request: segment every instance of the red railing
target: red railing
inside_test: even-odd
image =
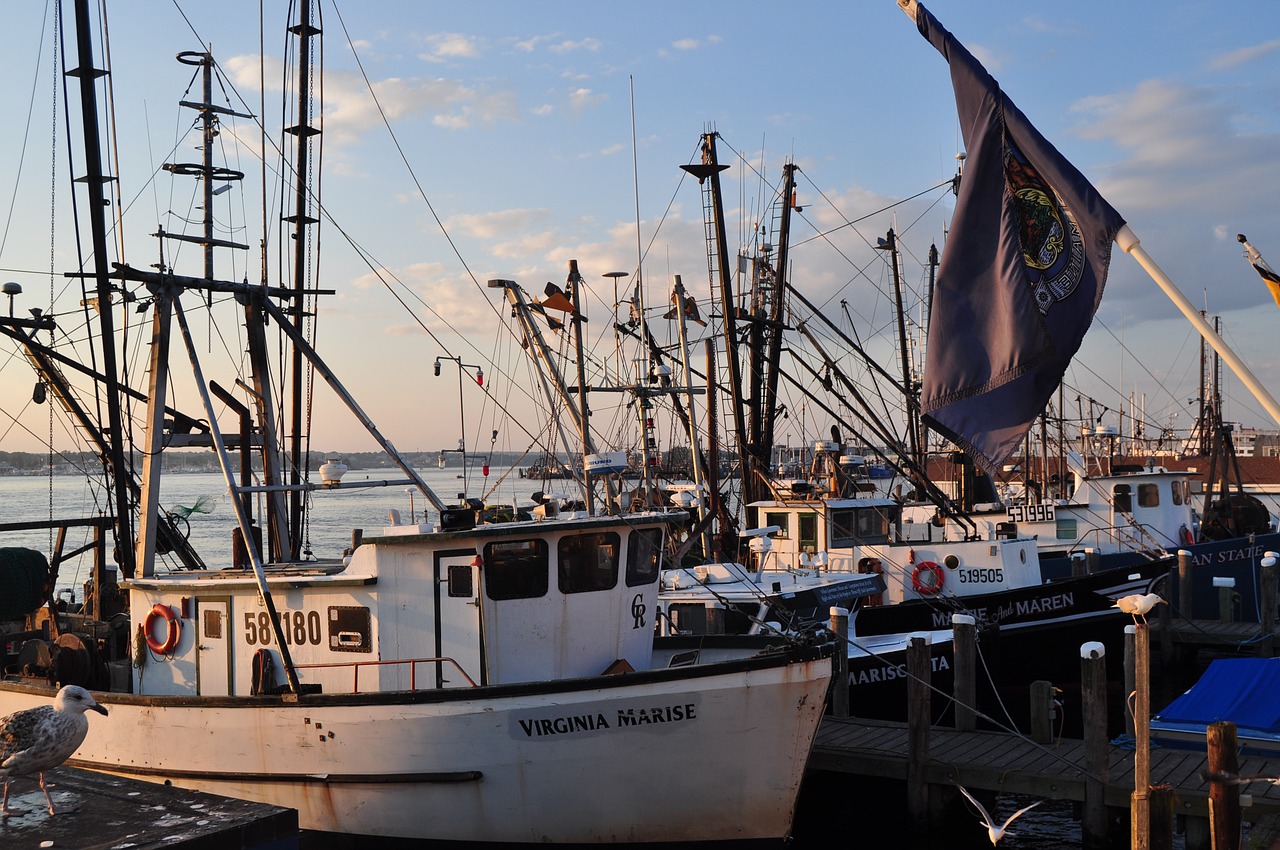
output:
[[[416,670],[418,664],[434,664],[443,663],[451,665],[467,682],[472,687],[479,687],[452,657],[440,657],[438,658],[426,658],[395,660],[363,661],[335,663],[299,664],[294,667],[299,670],[310,669],[324,669],[353,668],[353,693],[359,693],[359,677],[361,669],[367,667],[378,667],[392,665],[410,665],[410,690],[417,690],[416,681]]]

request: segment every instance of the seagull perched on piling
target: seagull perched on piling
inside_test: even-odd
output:
[[[976,807],[987,830],[991,843],[995,846],[1003,836],[1014,834],[1008,830],[1009,825],[1022,814],[1044,801],[1037,801],[1016,811],[1001,825],[997,826],[985,807],[962,786],[957,783],[956,786],[965,797]]]
[[[13,813],[8,807],[9,785],[14,777],[38,774],[40,786],[45,795],[50,816],[56,813],[45,783],[44,771],[64,763],[83,742],[88,730],[88,720],[84,712],[91,710],[107,716],[107,710],[98,704],[86,689],[72,684],[59,689],[53,704],[21,710],[0,718],[0,777],[4,782],[3,796],[0,800],[0,812],[7,816]]]
[[[1156,604],[1166,602],[1162,597],[1154,593],[1146,594],[1133,594],[1119,598],[1112,607],[1117,607],[1123,612],[1133,615],[1135,626],[1140,615],[1145,626],[1146,616]]]

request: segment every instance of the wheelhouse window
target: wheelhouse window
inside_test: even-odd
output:
[[[491,600],[505,600],[543,597],[549,589],[549,557],[547,542],[541,539],[496,542],[484,545],[483,578],[486,594]]]
[[[1055,537],[1059,540],[1076,540],[1078,536],[1078,531],[1077,520],[1073,518],[1056,518],[1056,524]]]
[[[851,508],[845,509],[833,510],[831,514],[831,546],[835,548],[855,546],[860,543],[879,543],[887,541],[890,518],[882,508]]]
[[[626,586],[631,587],[651,584],[658,579],[661,561],[663,533],[661,529],[631,530],[628,539],[627,564],[625,580]]]
[[[780,512],[778,513],[766,513],[764,526],[777,526],[781,529],[773,536],[779,539],[785,539],[789,537],[789,514]]]
[[[1160,502],[1159,485],[1154,483],[1145,483],[1138,486],[1138,503],[1140,508],[1155,508],[1160,506]]]
[[[558,546],[558,586],[561,592],[568,594],[605,590],[616,587],[619,565],[620,537],[616,532],[599,532],[591,534],[576,535],[561,537]]]
[[[1182,505],[1184,501],[1183,496],[1183,490],[1185,482],[1173,481],[1171,484],[1171,489],[1172,503],[1175,505]]]

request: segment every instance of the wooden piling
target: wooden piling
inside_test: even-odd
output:
[[[928,639],[923,637],[911,637],[907,652],[908,692],[907,720],[908,728],[907,795],[907,809],[910,822],[915,828],[923,830],[927,827],[928,803],[927,775],[926,770],[929,757],[929,729],[931,721],[930,688],[931,666],[931,655]]]
[[[1150,850],[1173,850],[1175,813],[1177,795],[1171,785],[1161,785],[1150,788]]]
[[[959,731],[974,731],[976,726],[976,620],[972,615],[954,614],[952,618],[954,653],[953,677],[955,702],[955,728]]]
[[[1269,656],[1275,656],[1275,630],[1280,602],[1277,597],[1277,558],[1274,553],[1267,552],[1261,563],[1260,589],[1261,603],[1260,609],[1262,630],[1264,635],[1260,653]]]
[[[1181,619],[1188,620],[1193,619],[1193,603],[1192,574],[1193,564],[1192,555],[1189,550],[1181,549],[1177,552],[1178,586],[1178,612]]]
[[[1030,687],[1030,736],[1033,741],[1042,744],[1050,744],[1053,740],[1054,688],[1053,683],[1045,680],[1035,680]]]
[[[1209,816],[1213,850],[1239,850],[1242,842],[1242,820],[1238,786],[1220,781],[1209,781]],[[1228,721],[1217,721],[1207,725],[1206,735],[1208,772],[1211,777],[1227,774],[1234,776],[1239,772],[1237,749],[1237,729],[1235,723]]]
[[[1131,697],[1134,693],[1136,688],[1135,674],[1135,639],[1136,625],[1126,625],[1124,629],[1124,653],[1123,664],[1124,706],[1123,712],[1125,724],[1125,732],[1132,739],[1135,734],[1134,719],[1132,713],[1129,709]]]
[[[1109,745],[1107,733],[1106,664],[1104,643],[1091,642],[1081,645],[1081,686],[1086,775],[1082,819],[1082,845],[1085,850],[1100,850],[1108,845],[1108,820],[1105,799],[1105,790],[1109,777]]]
[[[848,717],[850,712],[850,690],[848,668],[848,622],[849,612],[842,607],[832,606],[829,611],[829,628],[835,637],[837,648],[833,656],[833,675],[830,694],[830,706],[832,717]]]
[[[1131,801],[1131,850],[1150,850],[1150,749],[1149,630],[1143,625],[1137,625],[1134,634],[1135,688],[1132,702],[1135,728],[1134,773],[1134,788]]]
[[[1215,577],[1211,580],[1218,593],[1218,617],[1220,622],[1227,623],[1234,622],[1234,603],[1236,594],[1234,577]]]

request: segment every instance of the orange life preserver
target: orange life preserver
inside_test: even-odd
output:
[[[153,652],[162,655],[168,655],[175,649],[180,637],[180,622],[170,607],[156,603],[148,613],[144,621],[144,632],[147,645]],[[159,641],[153,633],[153,627],[157,619],[163,619],[167,626],[167,633],[163,642]]]
[[[932,595],[938,593],[943,589],[944,581],[944,573],[942,567],[934,561],[923,561],[916,565],[912,573],[912,583],[915,590],[919,593],[925,595]],[[931,575],[932,578],[921,579],[926,575]]]

